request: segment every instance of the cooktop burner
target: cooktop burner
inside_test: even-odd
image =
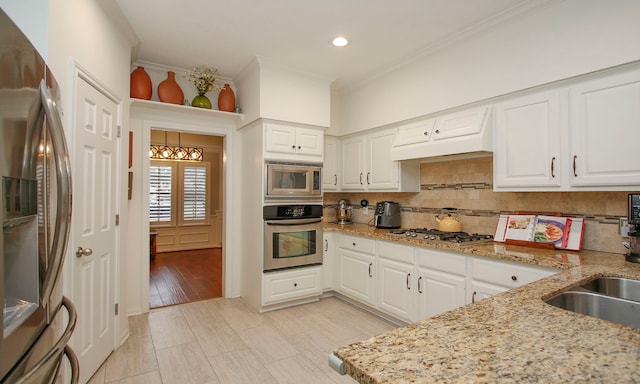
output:
[[[484,242],[488,242],[493,240],[493,235],[474,234],[470,234],[466,232],[446,232],[435,229],[419,228],[411,228],[407,229],[390,230],[389,234],[395,236],[403,236],[409,238],[413,238],[436,241],[441,241],[459,244],[474,244]]]

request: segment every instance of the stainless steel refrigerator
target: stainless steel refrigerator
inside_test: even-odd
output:
[[[55,80],[36,50],[4,11],[0,10],[0,221],[4,230],[0,240],[0,294],[3,326],[0,336],[0,383],[52,383],[61,381],[61,367],[68,364],[71,368],[65,380],[77,383],[78,363],[73,351],[66,345],[76,324],[76,312],[72,303],[63,297],[60,281],[71,217],[71,188],[70,167],[63,129],[57,105],[59,91]]]

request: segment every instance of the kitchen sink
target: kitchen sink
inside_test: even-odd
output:
[[[581,285],[580,286],[586,290],[614,297],[637,301],[640,302],[640,280],[636,280],[616,277],[601,277]]]
[[[577,313],[595,317],[605,320],[635,328],[640,329],[640,302],[601,294],[582,290],[575,290],[570,289],[545,300],[545,302],[556,307]]]

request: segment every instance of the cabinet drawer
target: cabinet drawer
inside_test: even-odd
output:
[[[418,266],[462,276],[466,276],[466,264],[467,256],[439,251],[424,249],[418,249],[416,252],[416,259]]]
[[[366,238],[347,236],[341,235],[338,239],[338,244],[340,248],[347,249],[358,252],[365,253],[373,255],[375,254],[375,240]]]
[[[499,262],[481,259],[473,258],[470,260],[471,266],[471,275],[473,279],[495,284],[511,288],[521,286],[554,274],[558,271],[550,268],[524,266],[507,262]]]
[[[378,241],[377,244],[377,255],[381,257],[398,261],[410,264],[414,264],[414,256],[413,247],[409,246],[386,242]]]
[[[276,272],[268,273],[263,275],[263,304],[267,304],[316,295],[320,295],[322,292],[320,280],[321,276],[321,267],[314,267],[302,269],[280,272]]]

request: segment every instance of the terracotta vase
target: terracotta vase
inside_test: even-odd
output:
[[[235,95],[229,84],[225,84],[224,88],[220,91],[218,99],[218,108],[220,111],[233,112],[235,111]]]
[[[194,107],[209,109],[213,108],[212,107],[211,101],[204,94],[200,94],[196,96],[195,96],[191,104]]]
[[[150,77],[142,66],[138,66],[130,75],[130,97],[139,99],[150,100],[152,96],[152,83]]]
[[[169,70],[167,79],[161,82],[158,86],[158,94],[160,101],[170,103],[182,105],[184,102],[184,94],[182,90],[178,84],[175,79],[175,72]]]

